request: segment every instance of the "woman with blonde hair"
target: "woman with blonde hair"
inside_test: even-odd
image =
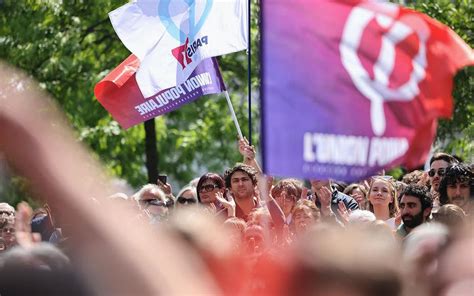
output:
[[[397,228],[396,221],[395,217],[398,215],[399,211],[396,188],[393,179],[390,177],[380,176],[376,176],[372,178],[372,180],[368,194],[369,206],[369,210],[373,212],[377,220],[382,220],[394,230]]]

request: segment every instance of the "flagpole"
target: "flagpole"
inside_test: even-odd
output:
[[[242,139],[243,137],[240,127],[240,126],[236,117],[236,116],[232,103],[230,99],[229,94],[227,90],[224,91],[229,108],[230,112],[231,110],[231,115],[237,130],[239,135],[239,139]]]
[[[251,42],[250,38],[251,34],[251,1],[253,0],[248,0],[248,32],[248,85],[248,124],[249,128],[248,139],[250,145],[252,145],[252,131],[251,100]]]

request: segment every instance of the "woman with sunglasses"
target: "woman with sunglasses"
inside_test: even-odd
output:
[[[225,183],[222,177],[215,173],[207,173],[199,178],[196,190],[197,190],[197,198],[199,203],[210,208],[216,210],[216,215],[220,215],[221,213],[226,214],[224,206],[219,202],[218,197],[225,195]]]
[[[399,211],[396,188],[394,183],[391,177],[380,176],[376,176],[372,178],[372,180],[368,194],[369,204],[369,208],[374,214],[377,219],[383,221],[394,230],[397,228],[395,218]]]
[[[181,189],[176,198],[175,208],[180,208],[189,206],[197,204],[197,196],[196,187],[195,187],[191,185],[187,185]]]

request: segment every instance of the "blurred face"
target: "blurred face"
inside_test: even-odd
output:
[[[286,190],[283,190],[276,195],[274,197],[276,201],[284,213],[286,217],[290,214],[296,202],[296,195],[290,193]]]
[[[369,196],[369,200],[371,204],[375,207],[376,206],[388,206],[392,201],[392,196],[390,190],[389,184],[385,181],[377,179],[376,179],[373,184],[370,191]]]
[[[2,227],[2,225],[6,225],[6,223],[10,220],[14,218],[15,212],[13,208],[9,206],[4,205],[0,205],[0,227]]]
[[[207,179],[207,180],[203,182],[202,186],[200,187],[199,192],[201,200],[201,203],[207,204],[216,202],[217,198],[217,193],[219,192],[223,193],[224,192],[224,188],[219,189],[217,184],[212,180],[211,179]]]
[[[357,187],[353,189],[350,195],[353,199],[354,198],[359,205],[359,206],[363,206],[365,203],[365,198],[364,193]]]
[[[246,199],[248,198],[252,198],[254,195],[254,186],[252,182],[252,179],[244,172],[240,171],[236,171],[231,177],[231,191],[234,197],[238,200]]]
[[[176,200],[176,205],[179,207],[184,207],[196,204],[197,203],[197,199],[195,198],[190,190],[185,190]]]
[[[3,239],[6,245],[8,246],[12,245],[15,241],[16,240],[15,235],[15,227],[14,223],[9,222],[0,230],[1,232],[1,236]]]
[[[414,228],[424,222],[426,217],[422,210],[421,203],[418,198],[409,195],[405,195],[401,198],[399,207],[400,207],[402,221],[403,221],[404,225],[410,228]]]
[[[434,191],[438,192],[439,190],[439,186],[441,179],[444,175],[444,173],[446,169],[449,165],[449,163],[443,160],[436,160],[431,164],[430,171],[428,172],[431,184]]]
[[[160,216],[167,216],[169,211],[168,206],[165,202],[158,199],[155,195],[151,194],[147,193],[149,194],[144,194],[142,198],[139,203],[140,203],[140,207],[148,214],[155,217]]]
[[[465,181],[458,181],[454,184],[449,184],[447,187],[447,195],[450,203],[454,204],[464,209],[465,210],[467,210],[467,207],[470,195],[470,186],[468,181],[467,180]]]
[[[302,233],[311,225],[316,221],[314,216],[309,208],[304,207],[300,210],[298,210],[294,213],[293,220],[295,232],[299,234]]]

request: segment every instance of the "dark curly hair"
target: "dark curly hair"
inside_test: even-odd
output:
[[[229,169],[225,171],[224,176],[226,188],[230,188],[231,186],[231,178],[234,173],[238,171],[242,172],[247,174],[252,181],[253,185],[257,185],[257,179],[256,177],[257,173],[255,169],[250,166],[247,165],[242,163],[237,163],[234,167]]]
[[[403,196],[406,195],[412,196],[418,198],[421,204],[422,210],[422,211],[428,208],[432,208],[433,204],[431,195],[429,191],[428,187],[420,185],[413,184],[409,184],[401,193],[399,198],[399,202],[400,202]]]
[[[474,193],[474,175],[473,171],[472,166],[464,163],[456,163],[451,165],[446,169],[445,174],[440,183],[439,189],[440,197],[440,201],[441,205],[449,204],[449,199],[447,193],[447,187],[454,184],[467,181],[470,187],[470,197],[472,200]]]

